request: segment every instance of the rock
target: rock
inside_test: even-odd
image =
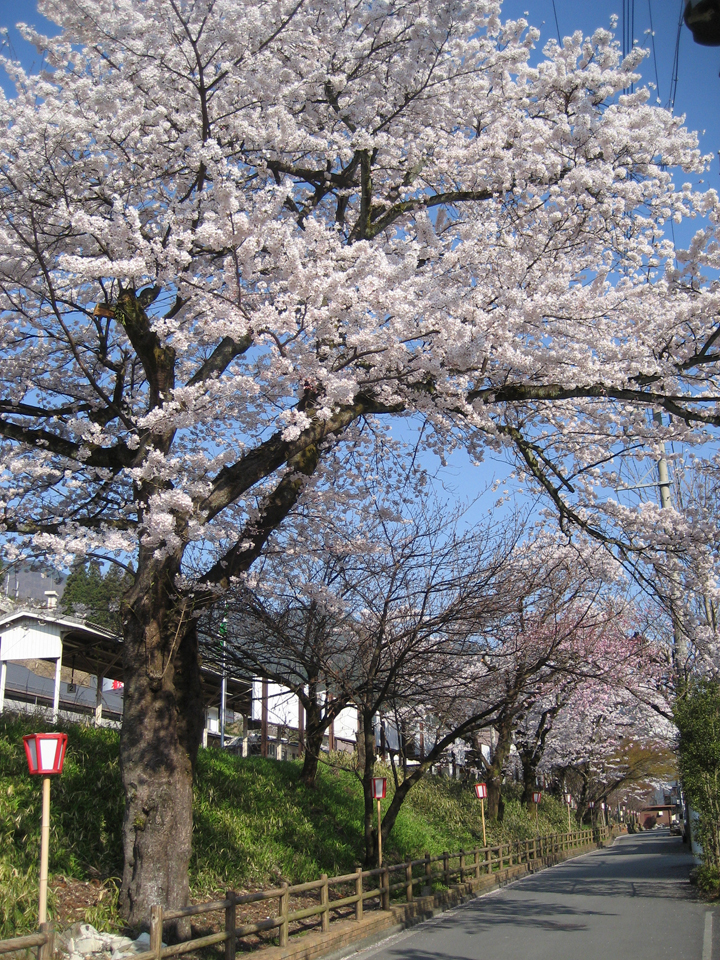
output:
[[[56,942],[58,951],[67,960],[88,960],[93,957],[99,960],[128,960],[150,949],[150,937],[148,933],[142,933],[134,940],[125,936],[99,932],[91,924],[76,923],[59,935]]]
[[[104,949],[112,953],[116,951],[121,951],[129,948],[134,941],[130,938],[125,936],[110,934],[101,934],[104,942]]]
[[[146,932],[142,932],[134,941],[130,941],[128,945],[114,950],[110,960],[125,960],[125,958],[131,958],[139,954],[146,952],[150,949],[150,935]],[[161,946],[166,947],[165,942]]]
[[[76,923],[58,936],[58,950],[71,956],[76,955],[83,957],[103,950],[103,939],[96,929],[92,925],[85,923]]]
[[[74,951],[84,957],[90,956],[92,954],[100,952],[105,949],[103,940],[98,936],[85,936],[74,941]]]

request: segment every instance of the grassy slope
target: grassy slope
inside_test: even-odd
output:
[[[211,892],[260,886],[281,877],[293,882],[347,872],[360,863],[362,846],[362,794],[356,775],[345,769],[322,766],[316,790],[308,790],[299,783],[299,764],[223,755],[216,751],[200,751],[196,778],[194,848],[191,870],[193,896],[199,898]],[[50,862],[51,878],[62,876],[76,880],[107,879],[110,889],[121,870],[122,793],[118,760],[118,734],[82,726],[68,726],[69,742],[63,775],[53,781]],[[35,928],[41,796],[40,779],[28,776],[22,741],[23,734],[44,728],[35,718],[0,716],[0,938]],[[410,792],[386,847],[387,860],[401,860],[482,845],[480,810],[470,783],[428,777]],[[533,835],[535,824],[516,799],[509,798],[502,827],[488,824],[488,842]],[[549,832],[568,828],[564,806],[546,797],[540,807],[540,832]],[[92,907],[85,919],[106,928],[117,923],[112,895],[99,907]]]

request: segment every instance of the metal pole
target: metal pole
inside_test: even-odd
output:
[[[221,698],[220,699],[220,742],[221,750],[225,745],[226,701],[227,688],[226,665],[226,644],[227,622],[226,617],[224,617],[220,627],[220,631],[222,650]]]
[[[41,849],[39,895],[39,905],[38,924],[46,923],[47,915],[47,894],[50,826],[50,784],[52,779],[48,776],[44,776],[43,781],[42,815],[41,830]]]
[[[382,868],[382,842],[381,819],[381,803],[379,797],[377,800],[377,811],[378,833],[378,866]]]
[[[225,645],[223,640],[222,668],[221,691],[220,718],[220,744],[221,748],[225,748],[226,703],[227,687],[227,680],[225,664]]]

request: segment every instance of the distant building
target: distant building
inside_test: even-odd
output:
[[[8,700],[40,707],[50,707],[53,719],[57,718],[60,709],[72,712],[92,712],[99,722],[105,706],[118,720],[122,713],[122,695],[107,699],[103,679],[122,681],[122,669],[120,665],[120,642],[111,632],[77,619],[60,615],[52,608],[46,612],[35,610],[15,610],[0,617],[0,713]],[[92,691],[86,683],[74,683],[75,670],[84,679],[93,674],[96,688]],[[70,670],[70,678],[63,683],[62,678],[63,661]]]
[[[86,716],[97,724],[119,725],[123,717],[122,638],[91,622],[64,615],[53,607],[44,609],[12,609],[0,615],[0,714],[5,708],[46,711],[55,721],[61,713],[69,717]],[[258,676],[242,678],[226,676],[224,741],[227,749],[244,756],[255,754],[276,759],[293,759],[302,755],[305,748],[305,715],[297,695],[287,688]],[[406,763],[416,763],[425,756],[425,733],[434,739],[434,728],[425,731],[422,722],[400,737],[393,718],[379,715],[375,719],[374,735],[378,753],[385,758],[402,753]],[[222,677],[215,669],[201,668],[205,709],[203,746],[217,746],[221,743]],[[350,704],[330,723],[323,740],[323,750],[353,752],[357,745],[358,711]],[[17,576],[18,591],[34,589],[35,599],[61,594],[64,584],[31,570],[32,577]],[[459,741],[437,765],[437,771],[454,777],[459,767],[476,765],[468,745]],[[484,740],[492,731],[482,731],[472,748],[489,758],[491,748]]]
[[[123,708],[122,639],[110,631],[89,622],[60,614],[56,610],[16,609],[0,616],[0,713],[6,708],[44,710],[56,721],[61,712],[71,717],[79,715],[89,716],[97,723],[120,724]],[[220,676],[204,668],[202,674],[206,705],[206,722],[214,704],[219,700]],[[243,705],[249,711],[250,691],[248,682],[228,679],[228,701],[236,707]]]

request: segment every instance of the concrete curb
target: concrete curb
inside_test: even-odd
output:
[[[263,960],[314,960],[319,957],[331,958],[348,954],[344,948],[352,945],[357,952],[379,941],[432,918],[461,904],[527,876],[600,848],[606,844],[593,842],[576,848],[533,860],[526,864],[511,866],[491,875],[482,876],[433,895],[416,898],[412,903],[395,905],[386,911],[372,911],[360,921],[351,920],[335,922],[328,933],[310,933],[284,948],[274,947],[264,948],[261,952]],[[615,840],[612,835],[608,840],[609,845]]]

